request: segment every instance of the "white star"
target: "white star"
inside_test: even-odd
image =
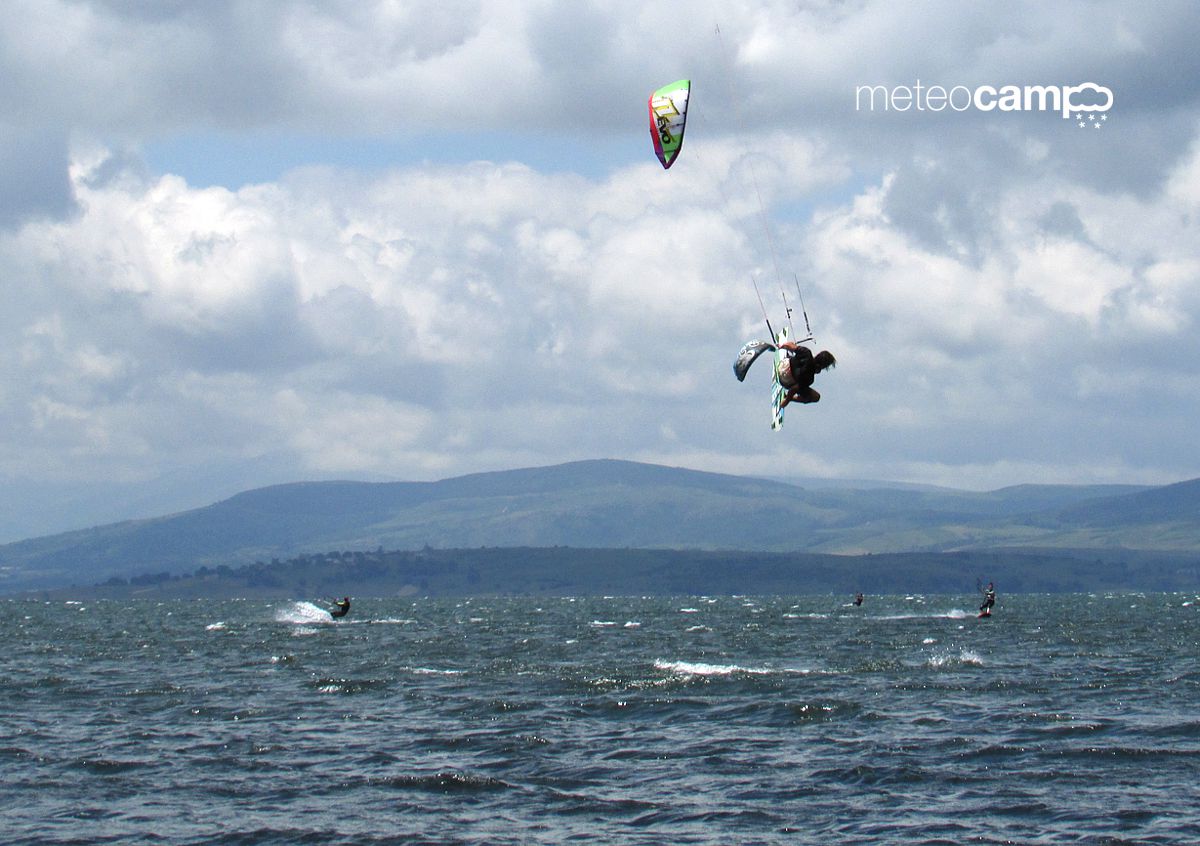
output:
[[[1099,129],[1102,125],[1098,122],[1094,122],[1093,125],[1094,128]]]
[[[1082,118],[1082,113],[1076,113],[1076,116],[1075,116],[1077,120],[1081,120]]]
[[[1107,114],[1102,114],[1100,118],[1102,122],[1103,121],[1106,121],[1108,116]]]
[[[1079,121],[1078,123],[1078,127],[1080,128],[1084,128],[1085,127],[1085,123],[1083,121]]]

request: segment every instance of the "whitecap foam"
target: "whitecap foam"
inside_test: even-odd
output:
[[[275,622],[305,625],[321,623],[331,623],[335,622],[328,611],[310,602],[304,601],[297,601],[286,607],[277,609],[275,615]]]
[[[949,668],[963,666],[983,666],[983,661],[980,655],[971,649],[963,649],[957,655],[949,654],[941,654],[932,656],[926,661],[927,666],[937,669]]]
[[[725,676],[737,673],[756,674],[768,674],[770,670],[763,668],[748,668],[737,665],[721,665],[698,662],[674,661],[666,661],[659,659],[654,662],[655,668],[661,670],[681,675],[704,676]]]
[[[219,621],[206,625],[205,629],[208,631],[218,631],[225,630],[228,628],[226,623],[223,621]]]
[[[877,616],[872,618],[878,620],[899,620],[922,619],[964,619],[973,616],[970,612],[959,609],[952,609],[948,611],[940,613],[925,613],[919,614],[915,613],[886,615]]]

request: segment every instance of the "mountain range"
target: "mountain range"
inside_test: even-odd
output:
[[[853,555],[1001,550],[1146,550],[1200,555],[1200,479],[1157,487],[1112,485],[1023,485],[985,492],[866,483],[845,486],[813,485],[613,460],[590,460],[552,466],[467,475],[434,482],[320,482],[285,484],[247,491],[204,508],[25,540],[0,546],[0,594],[95,583],[149,572],[179,574],[201,567],[232,566],[329,551],[404,550],[492,547],[725,550]]]

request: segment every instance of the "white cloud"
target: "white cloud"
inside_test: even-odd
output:
[[[975,486],[1031,481],[1150,481],[1200,474],[1200,453],[1186,434],[1196,411],[1197,223],[1200,183],[1194,111],[1196,18],[1186,6],[1031,4],[996,9],[955,5],[706,3],[686,7],[542,2],[144,4],[11,2],[0,8],[0,64],[10,93],[0,104],[1,171],[0,254],[2,352],[0,477],[146,480],[173,470],[254,462],[275,482],[280,465],[298,474],[421,477],[607,455],[741,472],[883,477]],[[182,133],[273,137],[428,137],[429,156],[358,166],[315,165],[229,187],[189,185],[186,173],[152,173],[137,150]],[[1089,135],[1052,116],[864,115],[853,110],[854,85],[916,81],[956,84],[1099,81],[1116,91],[1111,122]],[[734,351],[762,325],[750,278],[755,277],[777,323],[795,271],[819,340],[842,364],[821,378],[822,404],[793,411],[783,436],[766,430],[766,366],[738,385],[729,370]],[[653,160],[645,133],[645,97],[654,85],[687,74],[695,79],[695,111],[682,158],[666,173]],[[494,134],[509,132],[531,155],[495,155]],[[555,167],[532,165],[548,149]]]

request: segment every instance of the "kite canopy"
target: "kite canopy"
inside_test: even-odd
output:
[[[690,87],[690,80],[684,79],[664,86],[651,93],[649,100],[649,127],[656,154],[665,169],[669,169],[679,154],[683,140]]]
[[[734,371],[738,381],[744,381],[750,367],[759,356],[766,350],[772,350],[776,348],[774,343],[762,340],[752,340],[744,345],[740,351],[734,364]]]

